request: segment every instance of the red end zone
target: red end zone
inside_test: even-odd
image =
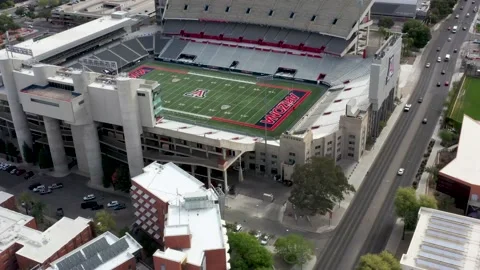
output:
[[[133,70],[128,73],[129,77],[134,78],[139,78],[145,75],[154,70],[166,71],[167,72],[184,74],[188,74],[188,71],[182,70],[173,69],[161,67],[156,66],[142,65]]]
[[[290,90],[289,93],[263,116],[263,117],[254,124],[242,122],[234,120],[217,117],[212,117],[212,120],[253,128],[260,129],[266,129],[269,131],[274,131],[277,127],[281,125],[285,119],[289,117],[294,110],[310,95],[311,91],[299,90],[292,90],[286,87],[272,85],[258,84],[260,86]]]

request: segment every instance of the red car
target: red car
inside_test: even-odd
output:
[[[449,86],[449,81],[446,81],[445,84],[445,86]]]
[[[451,27],[448,27],[448,31],[452,30],[451,29]]]
[[[19,176],[25,173],[27,171],[23,169],[18,169],[15,174],[18,176]]]

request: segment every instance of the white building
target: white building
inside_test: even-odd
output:
[[[423,270],[454,269],[461,270],[480,269],[479,243],[480,239],[480,220],[428,208],[421,208],[419,212],[419,217],[417,225],[407,253],[403,255],[400,262],[403,270]]]

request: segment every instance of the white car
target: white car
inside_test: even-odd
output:
[[[39,192],[46,189],[46,186],[45,185],[41,185],[33,189],[34,192]]]
[[[457,20],[459,17],[458,13],[455,17]]]
[[[406,104],[404,108],[404,111],[407,112],[409,111],[412,106],[412,104]]]
[[[450,36],[447,40],[450,42],[452,39]]]
[[[107,206],[108,207],[110,207],[108,208],[114,207],[120,204],[118,201],[112,201],[108,203]]]
[[[95,195],[94,194],[90,194],[83,197],[84,202],[85,201],[95,200],[93,199],[95,199]]]
[[[397,174],[400,176],[404,174],[405,170],[404,168],[401,168],[399,169]]]
[[[437,60],[437,62],[441,62],[442,61],[441,57],[438,57]]]
[[[429,63],[428,63],[426,64],[426,68],[428,68],[432,65]]]
[[[260,239],[262,235],[263,234],[259,231],[257,231],[255,235],[254,234],[255,238]]]
[[[265,236],[261,237],[260,241],[261,245],[267,245],[269,238],[269,236],[267,235],[263,235]]]
[[[238,232],[242,230],[243,228],[241,224],[237,224],[235,228],[235,232]]]

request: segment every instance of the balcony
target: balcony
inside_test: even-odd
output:
[[[84,99],[82,94],[67,90],[57,88],[49,86],[50,85],[44,86],[32,85],[22,90],[19,93],[23,107],[26,112],[49,117],[65,121],[70,123],[83,124],[85,115],[84,110]]]
[[[193,156],[187,151],[181,154],[186,156],[181,156],[162,154],[160,147],[159,150],[160,151],[150,150],[143,151],[143,158],[164,162],[171,162],[179,164],[195,165],[223,171],[227,169],[228,165],[232,163],[232,161],[224,161],[219,156],[214,156],[210,158]],[[120,150],[125,151],[126,148],[124,143],[115,139],[105,136],[100,136],[100,141],[101,143]],[[113,158],[124,159],[124,157],[117,156]]]

